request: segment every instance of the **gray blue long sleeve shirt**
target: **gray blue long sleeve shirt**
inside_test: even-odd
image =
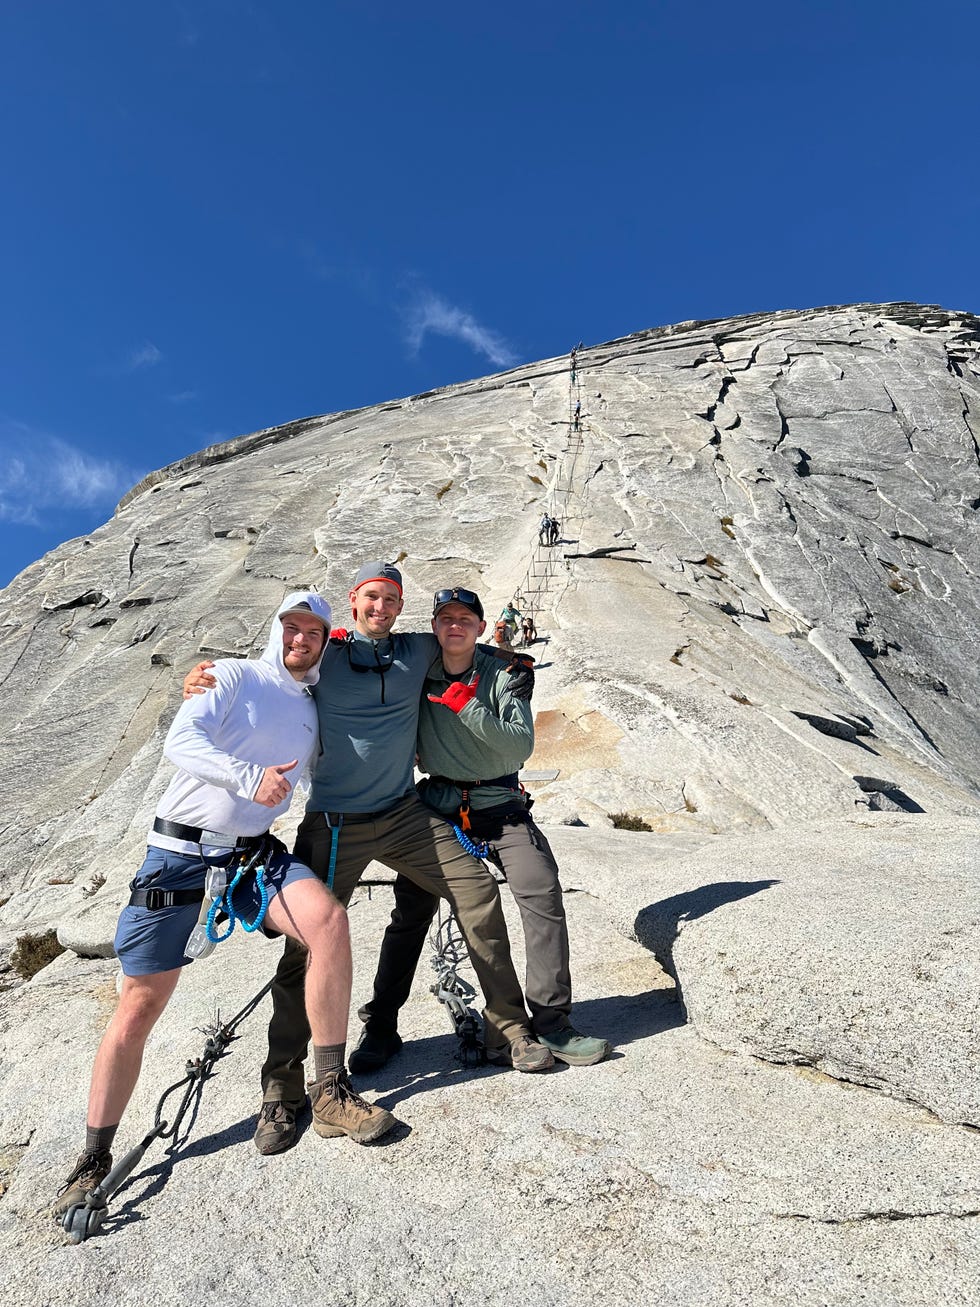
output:
[[[345,644],[328,643],[320,665],[320,679],[313,692],[319,719],[321,753],[315,763],[307,811],[358,813],[386,811],[413,789],[420,697],[426,673],[439,647],[433,634],[424,633],[396,633],[377,642],[357,633]]]

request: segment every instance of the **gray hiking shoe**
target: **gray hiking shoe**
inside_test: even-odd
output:
[[[273,1155],[285,1151],[294,1145],[297,1139],[296,1116],[304,1104],[279,1100],[264,1101],[261,1107],[253,1139],[256,1149],[263,1155]]]
[[[555,1059],[573,1066],[584,1066],[596,1064],[607,1058],[612,1050],[609,1042],[603,1039],[582,1035],[569,1025],[545,1035],[537,1035],[538,1040],[552,1051]]]
[[[75,1204],[84,1201],[88,1194],[102,1182],[111,1170],[113,1162],[111,1151],[106,1150],[96,1153],[84,1152],[80,1155],[73,1169],[59,1190],[50,1208],[50,1213],[55,1219],[59,1219]]]
[[[544,1071],[554,1067],[554,1058],[551,1051],[540,1042],[536,1042],[529,1034],[519,1035],[507,1045],[486,1050],[487,1062],[499,1065],[511,1065],[516,1071],[530,1073]]]
[[[395,1125],[395,1118],[390,1112],[367,1102],[354,1091],[346,1071],[343,1069],[307,1086],[313,1108],[313,1130],[322,1137],[348,1136],[358,1143],[368,1143],[380,1137]]]

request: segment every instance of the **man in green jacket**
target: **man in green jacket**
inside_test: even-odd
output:
[[[581,1034],[572,1027],[568,936],[557,864],[546,839],[531,818],[516,774],[533,750],[533,721],[529,703],[514,698],[500,661],[476,645],[486,626],[482,604],[475,592],[456,586],[435,593],[432,626],[442,651],[429,670],[423,690],[418,739],[419,763],[429,775],[418,787],[425,803],[477,842],[486,841],[489,853],[503,870],[520,911],[526,944],[527,969],[525,991],[535,1039],[550,1049],[556,1059],[575,1065],[592,1065],[609,1055],[610,1046],[606,1040]],[[395,910],[385,936],[371,1000],[359,1013],[366,1029],[350,1059],[350,1070],[361,1073],[379,1068],[402,1046],[397,1029],[397,1012],[407,998],[438,900],[400,876],[395,885]],[[488,1061],[506,1060],[506,1051],[489,1050]]]

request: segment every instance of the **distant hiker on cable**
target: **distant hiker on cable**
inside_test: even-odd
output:
[[[520,612],[512,601],[508,601],[501,612],[498,620],[504,621],[507,625],[509,629],[509,637],[512,642],[518,631],[521,618]]]
[[[493,635],[493,642],[496,648],[505,652],[513,652],[512,635],[510,624],[505,619],[498,619],[495,624]]]
[[[183,702],[167,735],[163,751],[178,769],[157,809],[144,862],[131,885],[131,899],[119,918],[114,944],[124,975],[118,1006],[99,1047],[92,1072],[85,1148],[51,1208],[59,1217],[99,1184],[112,1168],[111,1146],[138,1078],[146,1040],[173,993],[189,955],[189,937],[197,926],[209,868],[233,866],[245,852],[263,848],[261,880],[256,872],[238,886],[231,904],[238,915],[256,920],[264,905],[263,932],[293,938],[309,958],[304,995],[316,1059],[314,1129],[326,1136],[348,1135],[361,1142],[377,1138],[395,1124],[392,1115],[353,1094],[344,1066],[352,970],[347,914],[307,867],[267,833],[272,822],[288,808],[293,787],[319,749],[316,708],[309,691],[317,684],[330,621],[330,607],[317,593],[299,592],[288,595],[273,621],[266,650],[257,660],[223,659],[214,665],[212,693]]]
[[[402,574],[394,564],[373,560],[359,568],[349,595],[354,631],[334,630],[324,653],[321,678],[315,689],[322,753],[315,763],[310,798],[296,839],[296,852],[332,890],[340,903],[347,904],[367,866],[375,859],[416,883],[422,891],[448,899],[453,905],[486,1001],[484,1016],[486,1041],[520,1071],[538,1071],[552,1064],[551,1054],[531,1039],[523,997],[510,952],[497,884],[482,862],[462,849],[450,828],[421,802],[413,783],[420,696],[424,679],[439,646],[432,633],[395,633],[392,629],[403,607]],[[302,947],[288,939],[276,976],[267,1058],[262,1070],[263,1105],[253,1142],[261,1154],[280,1153],[297,1141],[296,1115],[305,1102],[303,1068],[310,1032],[303,1001],[306,956]],[[503,668],[513,694],[530,696],[534,676],[530,660],[514,655]],[[185,693],[207,684],[206,664],[198,664],[185,679]],[[356,1048],[348,1061],[353,1074],[366,1068]]]
[[[526,647],[534,643],[537,638],[537,633],[535,624],[533,618],[530,614],[526,614],[522,619],[522,646]]]
[[[549,545],[556,545],[560,537],[561,525],[560,520],[552,517],[550,525],[550,532]]]
[[[568,935],[558,868],[546,838],[528,815],[529,803],[518,781],[518,771],[534,749],[533,721],[529,703],[514,698],[503,666],[476,644],[485,627],[483,607],[478,595],[461,587],[447,587],[435,592],[432,623],[441,651],[428,673],[419,721],[418,751],[421,769],[431,774],[418,785],[424,802],[475,841],[487,841],[487,855],[503,870],[520,912],[525,936],[527,967],[525,988],[534,1039],[558,1060],[573,1065],[592,1065],[609,1055],[608,1041],[579,1033],[572,1025]],[[395,909],[384,939],[371,1000],[359,1011],[366,1028],[357,1049],[372,1052],[371,1069],[382,1066],[402,1045],[397,1030],[398,1012],[410,993],[412,981],[438,901],[399,876],[395,886]],[[509,1062],[507,1049],[488,1048],[489,1062]]]
[[[539,524],[539,544],[545,545],[550,543],[552,524],[552,520],[548,513],[544,513]]]

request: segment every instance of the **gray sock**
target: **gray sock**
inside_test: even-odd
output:
[[[87,1153],[99,1153],[110,1150],[118,1128],[118,1124],[109,1126],[97,1127],[86,1126],[86,1140],[85,1149]]]
[[[319,1082],[328,1076],[342,1070],[345,1064],[346,1042],[331,1046],[319,1046],[314,1044],[313,1048],[315,1068],[315,1080]]]

